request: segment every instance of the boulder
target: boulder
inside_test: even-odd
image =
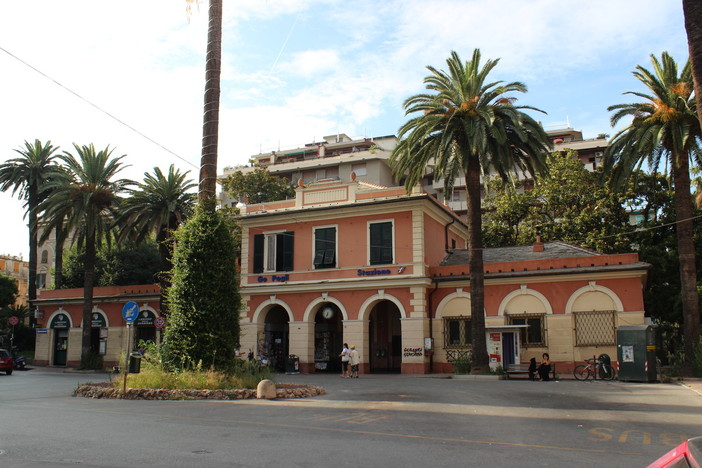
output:
[[[259,399],[276,399],[277,397],[276,385],[272,380],[265,379],[260,381],[257,387],[256,398]]]

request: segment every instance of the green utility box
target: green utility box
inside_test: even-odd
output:
[[[639,326],[621,326],[617,328],[617,356],[619,368],[619,380],[624,381],[632,381],[651,382],[657,380],[657,367],[655,333],[653,327],[646,325]]]

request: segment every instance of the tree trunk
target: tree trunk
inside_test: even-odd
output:
[[[96,245],[95,244],[95,230],[86,226],[84,273],[84,292],[82,320],[81,364],[81,368],[87,366],[91,350],[92,315],[95,272]]]
[[[65,242],[66,234],[63,227],[63,223],[62,222],[57,226],[55,238],[56,242],[54,265],[55,270],[54,275],[54,289],[61,289],[63,282],[63,275],[62,271],[63,259],[63,250]]]
[[[210,0],[208,39],[206,59],[206,79],[204,104],[202,148],[198,199],[201,203],[206,199],[215,199],[216,191],[219,110],[220,94],[221,53],[222,15],[222,0]]]
[[[471,317],[472,347],[471,372],[476,374],[487,373],[489,366],[489,362],[486,345],[484,303],[484,276],[481,207],[480,192],[480,176],[479,163],[477,155],[471,155],[466,176],[468,223],[468,234],[470,273]]]
[[[702,121],[702,104],[701,106],[702,95],[700,87],[702,84],[702,3],[698,0],[682,0],[685,23],[685,27],[688,39],[689,53],[693,78],[694,80],[694,87],[698,118]]]
[[[692,197],[690,191],[689,162],[687,154],[673,155],[674,202],[676,211],[676,232],[677,236],[680,271],[685,353],[687,363],[691,364],[693,349],[699,344],[700,336],[700,326],[699,299],[697,291],[696,260],[692,215]]]
[[[37,283],[38,245],[38,237],[37,214],[36,210],[39,202],[37,187],[30,185],[28,196],[29,228],[29,250],[28,297],[29,309],[32,310],[37,294]]]

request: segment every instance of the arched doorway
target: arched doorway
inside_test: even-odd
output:
[[[314,355],[316,372],[336,372],[340,373],[340,360],[338,356],[342,348],[343,333],[342,326],[342,314],[338,307],[332,303],[321,304],[315,316],[315,351]]]
[[[287,311],[281,305],[274,305],[266,314],[263,339],[259,346],[259,354],[268,358],[273,369],[279,372],[284,372],[286,359],[288,355],[289,343],[289,317]]]
[[[397,306],[392,301],[384,300],[377,303],[373,308],[370,314],[369,322],[370,360],[370,372],[400,372],[401,368],[402,352],[401,314]]]
[[[52,365],[57,366],[65,366],[67,363],[69,329],[71,325],[69,315],[64,312],[56,315],[52,318],[48,328],[53,329],[54,337],[53,344],[54,348]]]
[[[91,326],[91,351],[96,354],[102,355],[106,355],[107,326],[107,322],[105,317],[102,313],[94,311],[92,315]]]
[[[135,328],[134,343],[135,348],[141,341],[156,343],[156,330],[155,323],[156,315],[153,311],[146,309],[141,309],[137,318],[134,323]]]

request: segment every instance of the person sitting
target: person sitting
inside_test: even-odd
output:
[[[538,368],[538,373],[541,381],[550,381],[551,365],[550,357],[548,353],[543,353],[542,358],[542,362]]]
[[[536,358],[532,357],[530,360],[528,371],[529,380],[534,381],[535,379],[535,375],[537,371],[537,367]]]

